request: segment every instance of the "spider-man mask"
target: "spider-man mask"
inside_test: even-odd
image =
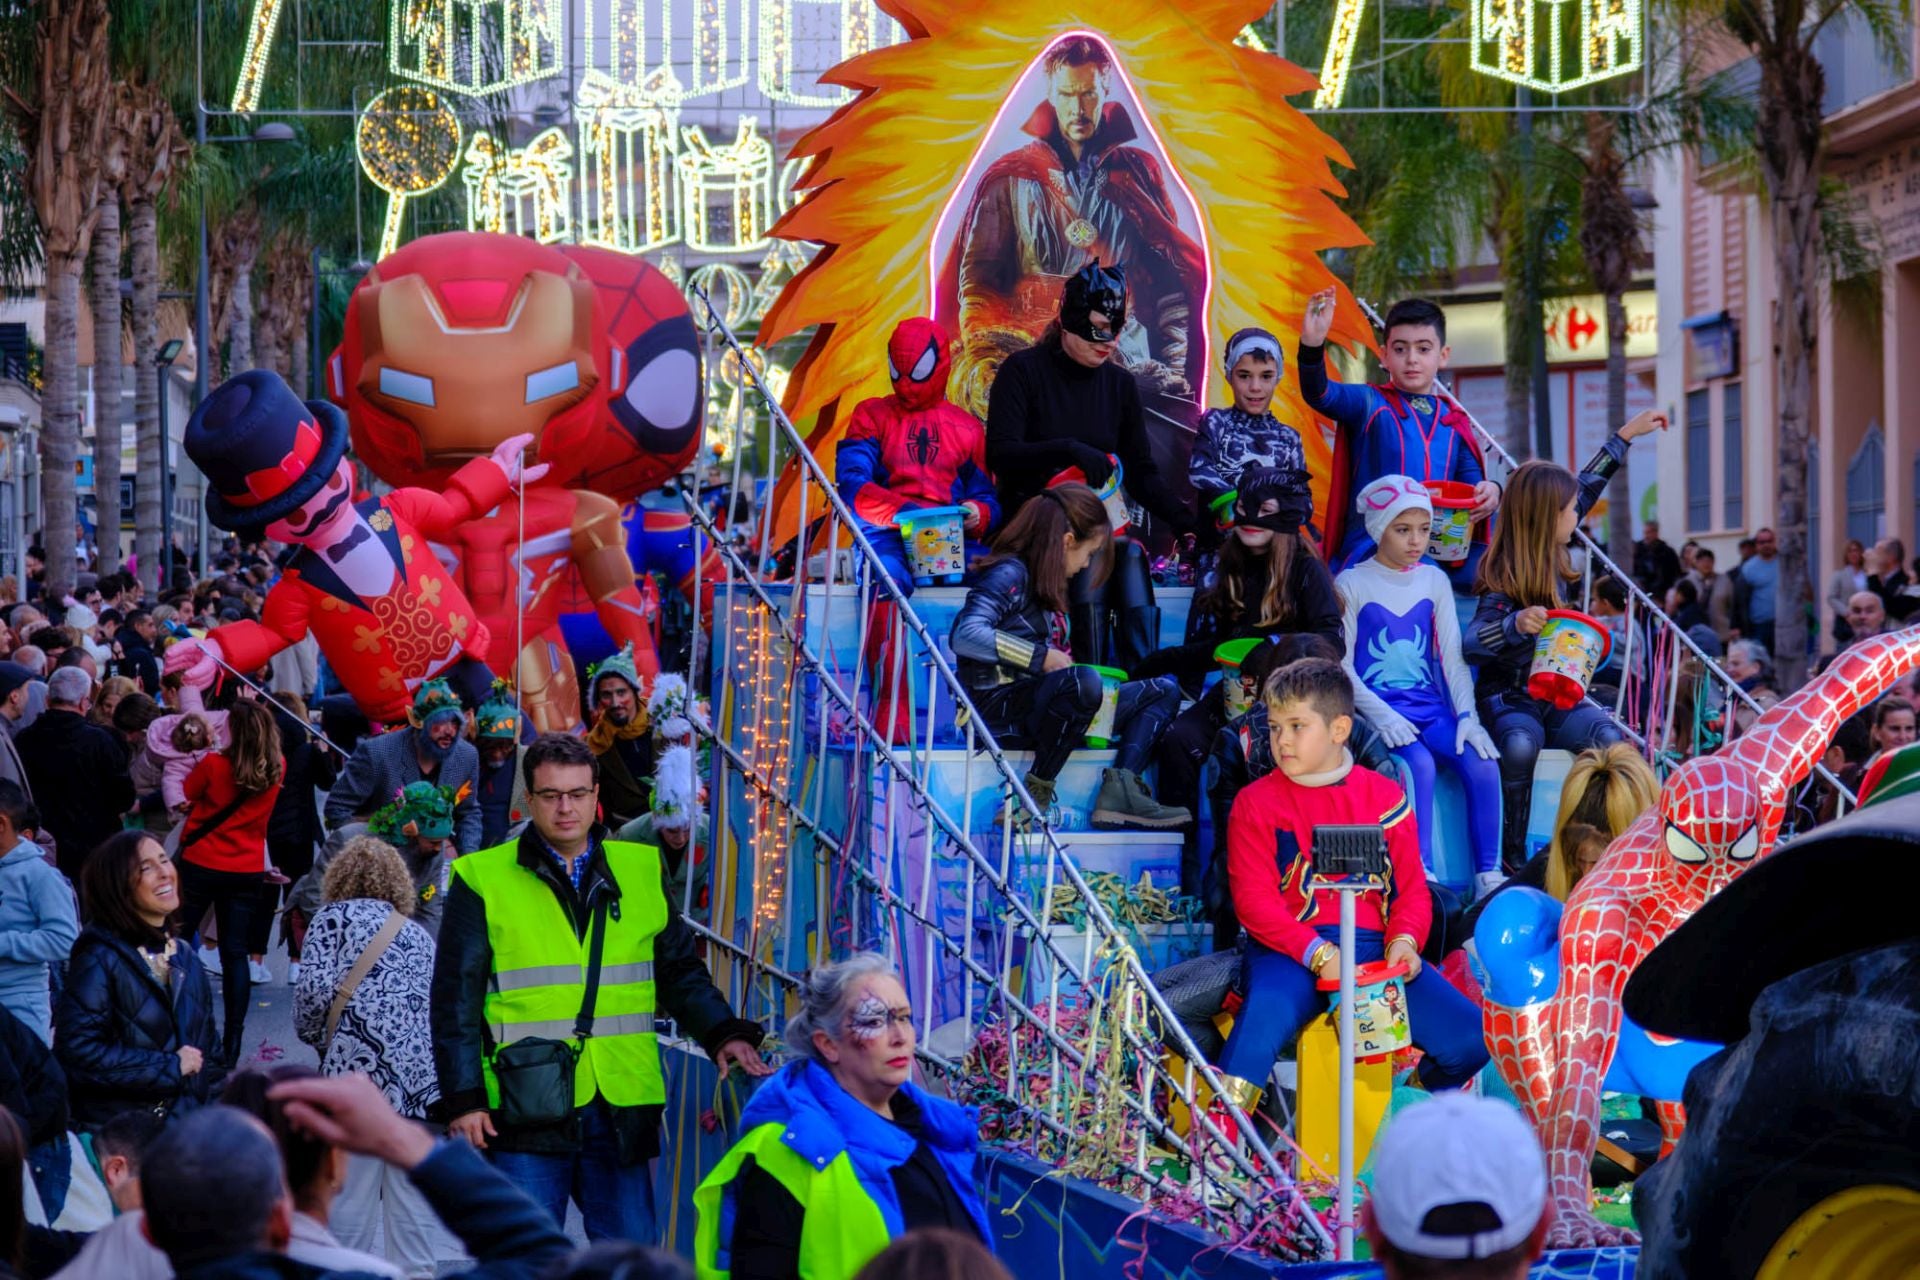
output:
[[[950,341],[944,329],[933,320],[916,317],[901,322],[892,333],[888,345],[889,372],[893,388],[903,407],[912,412],[927,409],[945,399],[951,368]]]

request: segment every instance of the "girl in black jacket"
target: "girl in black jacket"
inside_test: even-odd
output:
[[[1091,565],[1111,535],[1104,505],[1089,487],[1069,483],[1043,491],[1024,506],[994,541],[995,554],[974,569],[969,592],[949,635],[960,676],[983,720],[998,740],[1012,734],[1030,743],[1036,755],[1024,783],[1043,812],[1053,804],[1056,778],[1100,710],[1104,691],[1098,672],[1075,664],[1068,649],[1065,618],[1067,579]],[[1157,804],[1139,777],[1155,744],[1178,709],[1181,694],[1175,680],[1162,678],[1130,681],[1121,686],[1114,724],[1118,745],[1114,766],[1106,771],[1091,819],[1095,826],[1170,829],[1190,823],[1190,812]],[[1004,821],[1014,806],[1010,801],[997,820]]]
[[[74,946],[55,1016],[55,1048],[68,1077],[73,1123],[88,1130],[127,1110],[144,1109],[169,1117],[202,1107],[218,1088],[221,1071],[209,980],[192,948],[175,938],[171,919],[179,904],[176,870],[159,843],[142,831],[124,831],[103,842],[85,861],[80,885],[85,925]]]
[[[1253,468],[1241,475],[1234,511],[1235,526],[1225,539],[1213,574],[1194,598],[1183,645],[1156,651],[1136,675],[1174,675],[1193,693],[1215,665],[1214,651],[1224,642],[1302,633],[1325,636],[1339,652],[1343,643],[1341,606],[1328,568],[1299,539],[1299,529],[1311,516],[1311,501],[1292,475],[1277,468]],[[1167,803],[1192,808],[1197,806],[1201,768],[1228,716],[1223,680],[1173,720],[1158,749],[1160,795]],[[1202,891],[1197,827],[1189,827],[1182,847],[1182,892],[1198,897]],[[1215,814],[1215,827],[1224,828],[1225,814]]]
[[[1646,410],[1617,430],[1577,477],[1556,464],[1538,459],[1524,464],[1512,474],[1478,578],[1480,597],[1472,622],[1462,636],[1463,655],[1477,666],[1476,693],[1479,718],[1500,750],[1505,818],[1502,857],[1508,871],[1517,870],[1529,857],[1525,844],[1536,758],[1546,746],[1576,752],[1617,742],[1623,735],[1612,717],[1589,697],[1563,711],[1530,695],[1527,688],[1537,638],[1550,610],[1565,607],[1565,587],[1578,579],[1570,564],[1567,544],[1625,459],[1632,439],[1666,428],[1666,416]]]

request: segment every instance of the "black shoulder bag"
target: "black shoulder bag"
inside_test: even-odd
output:
[[[589,925],[591,936],[583,1002],[572,1032],[580,1047],[569,1041],[535,1037],[521,1038],[501,1047],[494,1052],[493,1064],[500,1095],[499,1121],[508,1128],[552,1126],[572,1119],[576,1109],[574,1099],[577,1060],[591,1034],[602,963],[608,902],[603,896],[595,909]]]

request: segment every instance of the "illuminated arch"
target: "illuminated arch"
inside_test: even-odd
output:
[[[1044,49],[1069,32],[1093,33],[1124,68],[1127,98],[1196,208],[1210,282],[1202,342],[1217,351],[1230,331],[1245,325],[1268,326],[1291,349],[1308,294],[1337,283],[1317,254],[1367,241],[1334,201],[1344,194],[1331,165],[1350,163],[1340,148],[1286,100],[1315,86],[1313,75],[1282,59],[1234,44],[1244,27],[1268,8],[1262,0],[1075,0],[1044,6],[1026,0],[887,0],[883,6],[912,38],[841,64],[827,77],[858,95],[798,142],[793,154],[810,162],[799,184],[811,193],[775,224],[774,236],[826,246],[772,303],[758,337],[761,348],[813,326],[814,338],[789,383],[784,405],[820,457],[829,459],[842,422],[858,399],[888,393],[883,344],[895,323],[928,307],[934,268],[930,239],[1016,87]],[[1330,451],[1300,399],[1291,359],[1274,410],[1303,431],[1319,504],[1325,500]],[[1343,289],[1333,339],[1356,349],[1372,342],[1365,320]],[[1208,367],[1209,404],[1223,402],[1224,379]]]

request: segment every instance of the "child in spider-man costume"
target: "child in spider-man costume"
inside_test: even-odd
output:
[[[952,362],[947,331],[932,320],[916,317],[900,322],[887,343],[892,395],[865,400],[854,409],[846,434],[836,447],[836,485],[896,584],[908,595],[914,589],[905,546],[896,523],[903,513],[926,507],[959,506],[967,511],[964,525],[969,559],[984,548],[985,537],[1000,516],[995,486],[985,467],[985,432],[980,420],[945,399]],[[904,738],[908,708],[892,706],[892,607],[877,592],[867,654],[875,669],[875,723]]]

